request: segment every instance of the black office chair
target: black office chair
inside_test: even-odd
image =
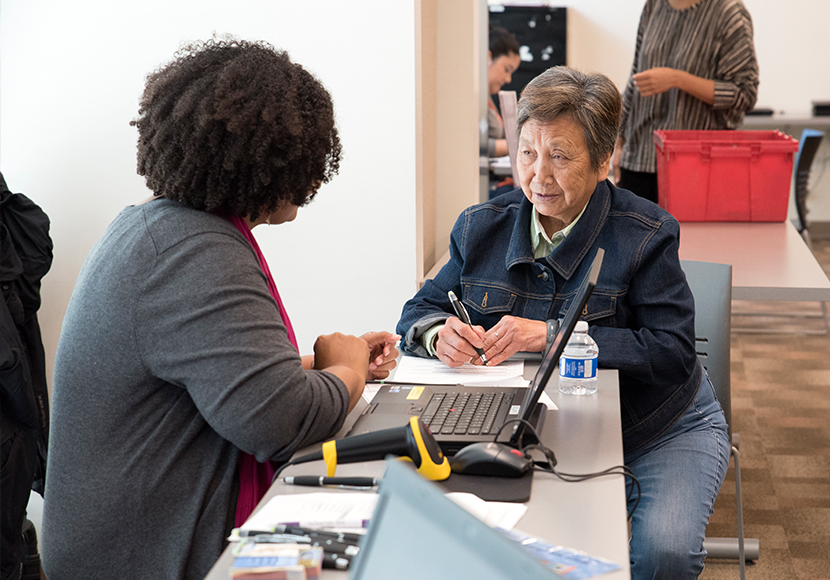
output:
[[[811,246],[809,235],[809,223],[807,219],[807,211],[806,203],[809,193],[808,183],[812,164],[816,153],[825,134],[821,131],[806,128],[802,133],[799,144],[799,149],[795,160],[794,195],[797,217],[793,223],[808,245]]]
[[[707,537],[703,542],[709,558],[739,559],[741,580],[745,579],[745,562],[758,559],[760,542],[756,539],[745,539],[743,533],[742,491],[738,445],[740,437],[732,431],[731,400],[731,355],[730,351],[731,335],[731,315],[732,265],[682,260],[681,265],[695,300],[695,322],[696,352],[710,379],[727,421],[731,455],[734,460],[736,491],[738,538],[723,538]]]

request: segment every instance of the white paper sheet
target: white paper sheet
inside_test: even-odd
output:
[[[475,365],[468,363],[456,368],[450,368],[439,360],[412,356],[401,356],[398,361],[394,376],[394,382],[428,384],[455,384],[476,385],[491,384],[501,386],[518,386],[527,382],[523,380],[524,360],[508,360],[496,366]]]
[[[336,493],[316,492],[318,493],[278,495],[274,497],[244,523],[241,529],[271,531],[277,524],[292,525],[319,530],[332,529],[342,530],[366,527],[373,514],[378,498],[377,493]]]
[[[405,382],[427,384],[464,384],[470,386],[528,386],[530,382],[523,378],[524,368],[524,360],[509,360],[495,367],[483,367],[470,364],[466,364],[456,369],[451,369],[439,360],[408,356],[401,356],[398,362],[398,366],[393,377],[394,382]],[[371,383],[366,385],[363,395],[365,401],[370,402],[382,385],[381,383]],[[559,410],[556,405],[544,391],[539,400],[550,410]]]
[[[527,506],[521,503],[499,502],[485,501],[472,493],[462,492],[452,492],[444,495],[489,526],[512,530],[519,522],[527,510]]]

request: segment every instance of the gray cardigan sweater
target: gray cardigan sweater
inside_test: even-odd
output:
[[[237,458],[240,449],[262,459],[287,459],[299,446],[332,436],[343,424],[350,400],[345,385],[331,373],[304,370],[283,324],[251,247],[230,222],[205,212],[188,209],[166,200],[158,200],[123,210],[91,252],[82,269],[65,316],[54,367],[51,446],[49,452],[43,526],[43,565],[50,580],[86,578],[187,579],[203,578],[222,551],[235,512],[238,489]]]

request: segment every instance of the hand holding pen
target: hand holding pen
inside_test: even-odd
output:
[[[449,291],[448,296],[455,312],[459,320],[464,324],[469,327],[472,332],[477,334],[466,309],[463,304],[457,297],[453,291]],[[483,349],[470,344],[474,349],[476,353],[484,365],[487,365],[487,359],[483,350]],[[464,336],[460,337],[463,338],[469,342]]]

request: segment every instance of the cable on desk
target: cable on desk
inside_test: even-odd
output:
[[[272,478],[271,483],[272,484],[277,481],[278,477],[282,471],[286,468],[297,463],[293,460],[289,460],[281,465],[275,472]]]
[[[636,487],[636,500],[627,516],[630,521],[640,502],[641,492],[640,484],[628,466],[624,465],[614,466],[602,471],[584,474],[573,474],[560,472],[555,469],[557,462],[553,451],[540,443],[524,445],[520,450],[528,457],[532,457],[530,451],[536,451],[544,454],[544,460],[538,461],[534,460],[534,471],[550,473],[567,482],[578,482],[600,477],[614,475],[620,475],[631,480],[632,484],[629,488],[626,499],[626,505],[630,503]],[[514,419],[504,423],[494,437],[494,443],[506,426],[515,423],[521,423],[529,429],[537,441],[541,440],[533,425],[525,419]]]

